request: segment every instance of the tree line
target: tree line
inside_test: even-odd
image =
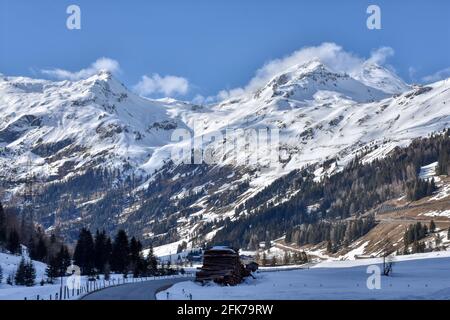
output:
[[[134,237],[129,239],[127,233],[123,230],[119,230],[113,240],[103,231],[96,231],[94,237],[88,229],[82,228],[80,232],[75,248],[73,256],[74,264],[79,266],[82,274],[90,276],[101,273],[107,275],[111,272],[126,274],[132,273],[134,277],[157,274],[157,260],[153,253],[152,247],[150,247],[148,255],[144,258],[142,254],[142,243]]]

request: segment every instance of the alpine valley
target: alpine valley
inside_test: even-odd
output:
[[[209,244],[229,244],[252,250],[259,248],[262,243],[293,252],[306,250],[311,255],[349,258],[364,254],[377,255],[383,247],[382,243],[387,237],[398,251],[409,245],[403,236],[409,225],[418,222],[429,224],[432,217],[441,231],[450,226],[450,135],[450,79],[424,85],[408,85],[387,68],[367,62],[358,74],[339,73],[316,59],[283,71],[257,90],[211,105],[204,106],[171,99],[152,100],[138,96],[123,85],[109,72],[103,71],[85,80],[56,82],[19,77],[0,76],[0,180],[3,184],[2,204],[19,212],[23,209],[22,195],[32,179],[34,218],[48,232],[57,232],[69,241],[75,240],[81,228],[104,229],[110,234],[121,228],[142,239],[144,245],[163,246],[191,248]],[[172,151],[182,143],[170,139],[176,129],[185,129],[198,137],[224,131],[228,128],[255,129],[275,128],[279,130],[279,148],[284,157],[275,163],[235,162],[225,156],[214,164],[179,164],[171,160]],[[268,146],[263,154],[270,155],[274,146]],[[219,141],[212,148],[222,147]]]

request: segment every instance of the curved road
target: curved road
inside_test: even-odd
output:
[[[176,283],[184,281],[193,280],[193,278],[186,277],[186,278],[165,279],[159,280],[153,280],[122,285],[103,289],[89,294],[83,297],[82,300],[156,300],[156,293],[162,290],[164,290]]]

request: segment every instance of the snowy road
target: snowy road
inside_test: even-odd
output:
[[[127,284],[108,288],[98,291],[92,293],[84,297],[82,300],[155,300],[156,293],[160,290],[164,290],[168,288],[174,284],[179,282],[189,280],[189,278],[178,278],[174,279],[166,279],[158,280]]]

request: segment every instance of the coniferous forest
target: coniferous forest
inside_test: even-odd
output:
[[[295,242],[299,244],[313,244],[322,241],[331,241],[333,248],[364,234],[375,225],[372,218],[356,219],[356,226],[365,226],[355,228],[355,222],[340,222],[340,220],[360,215],[378,206],[385,201],[406,195],[411,202],[430,195],[436,190],[434,179],[428,180],[418,179],[421,167],[437,161],[437,174],[448,174],[450,166],[449,156],[450,152],[450,129],[440,134],[435,134],[428,137],[414,140],[408,147],[402,148],[398,147],[391,151],[388,156],[368,162],[364,162],[364,156],[377,148],[375,144],[356,156],[352,162],[336,173],[319,181],[314,180],[314,167],[309,167],[299,170],[279,179],[254,197],[236,209],[236,214],[245,213],[243,218],[232,221],[228,218],[223,224],[223,228],[217,232],[212,242],[228,244],[240,247],[257,248],[259,243],[276,239],[286,234],[288,242]],[[284,198],[287,191],[298,191],[294,196],[274,207],[273,203],[278,202]],[[338,163],[338,158],[331,161]]]

